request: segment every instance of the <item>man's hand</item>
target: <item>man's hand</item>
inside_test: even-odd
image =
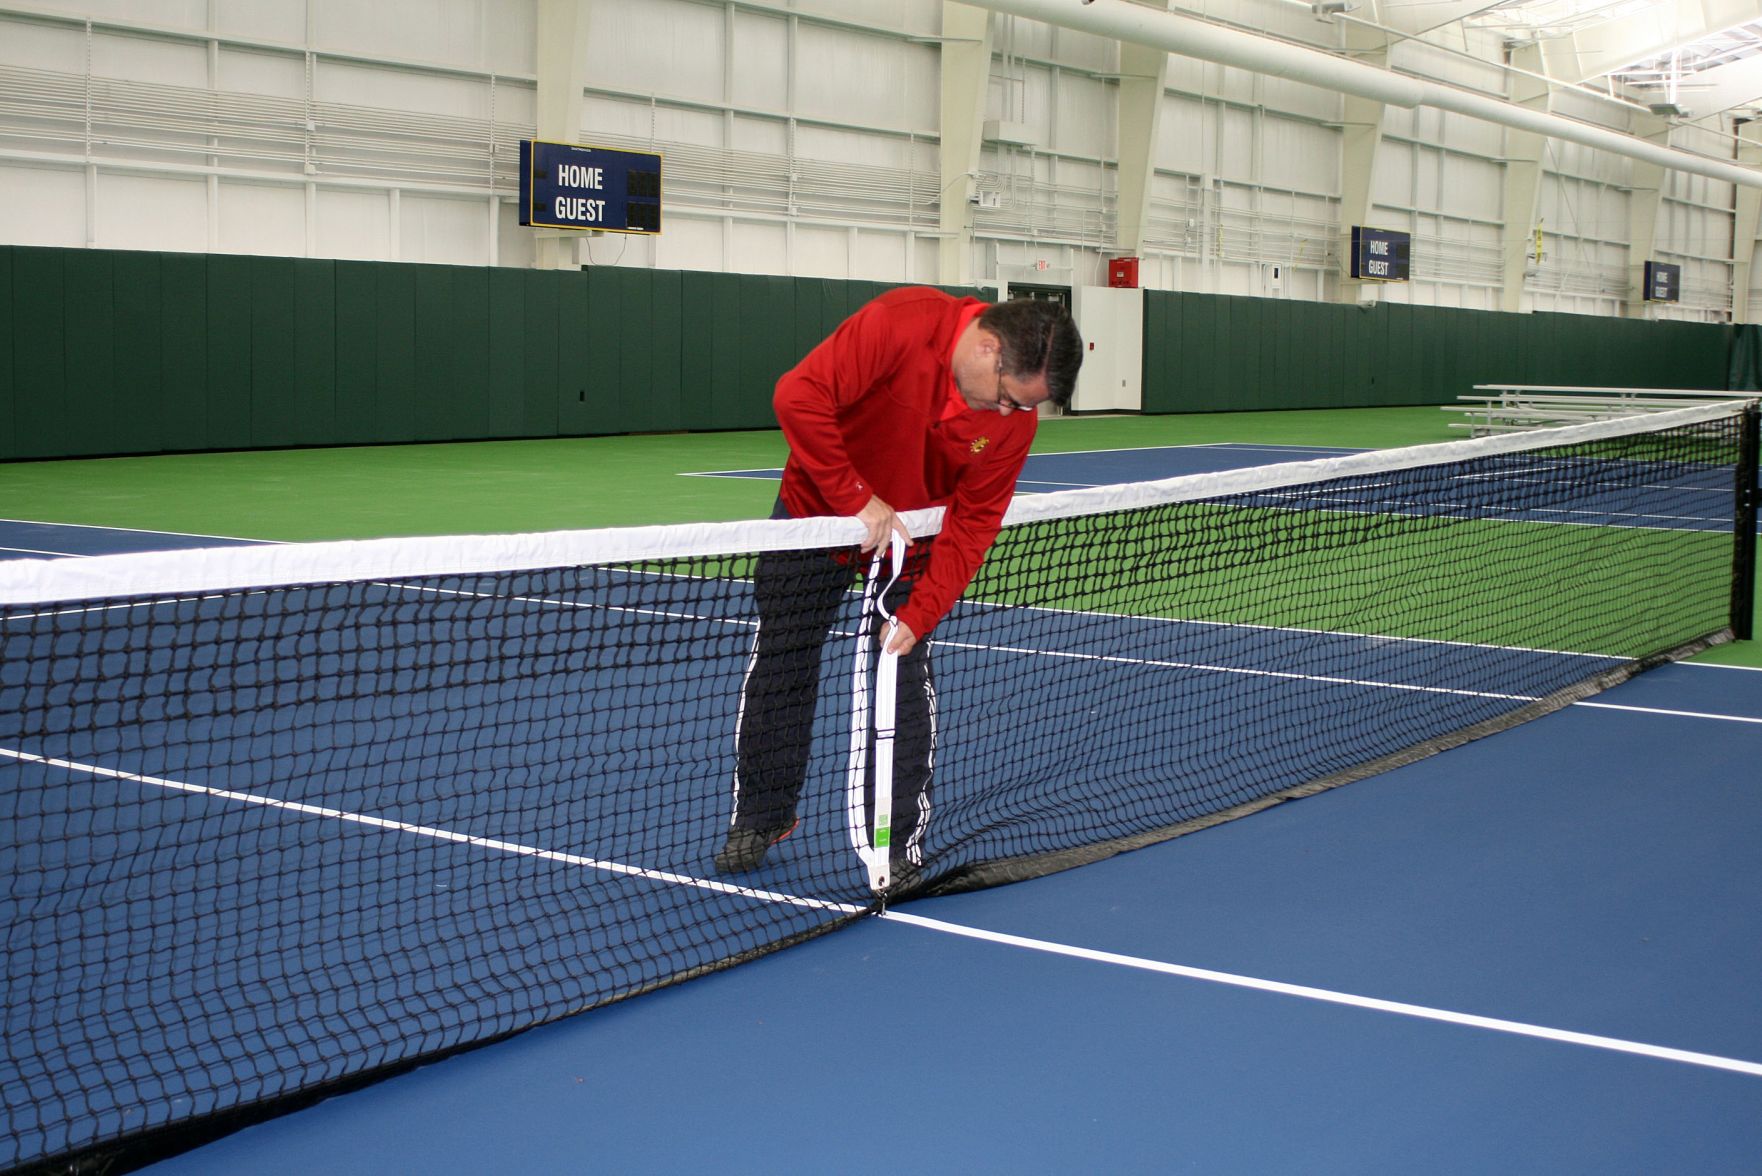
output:
[[[891,627],[883,625],[882,632],[885,639],[884,652],[897,654],[902,656],[910,652],[917,642],[917,637],[910,627],[901,622]]]
[[[861,550],[867,553],[890,543],[891,533],[897,531],[909,547],[911,540],[909,534],[893,509],[877,496],[873,496],[856,517],[866,526],[867,532]]]

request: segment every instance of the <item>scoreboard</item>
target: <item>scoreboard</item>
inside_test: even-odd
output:
[[[1404,282],[1409,280],[1411,235],[1403,232],[1352,226],[1350,276],[1355,279],[1388,282]]]
[[[654,234],[661,232],[661,191],[662,157],[658,154],[534,140],[521,140],[519,224],[538,227]]]
[[[1681,280],[1681,265],[1647,260],[1644,264],[1644,301],[1676,302],[1680,300]]]

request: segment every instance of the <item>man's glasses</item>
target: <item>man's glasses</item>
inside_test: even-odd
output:
[[[1001,355],[997,361],[996,372],[998,382],[997,386],[996,403],[1001,411],[1032,411],[1035,406],[1019,403],[1005,392],[1003,382],[1003,369]]]

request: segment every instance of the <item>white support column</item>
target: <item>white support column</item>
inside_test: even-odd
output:
[[[1372,186],[1386,103],[1348,94],[1342,96],[1343,114],[1342,141],[1341,198],[1338,215],[1339,271],[1336,300],[1347,304],[1375,300],[1375,285],[1351,280],[1350,249],[1352,227],[1370,223],[1373,201]],[[1388,38],[1376,30],[1349,24],[1345,28],[1345,47],[1356,61],[1379,68],[1387,68]]]
[[[1741,187],[1736,189],[1733,248],[1732,322],[1737,323],[1757,321],[1752,314],[1750,295],[1756,241],[1762,218],[1762,191]],[[1762,123],[1751,121],[1738,126],[1738,162],[1748,166],[1762,166]]]
[[[974,175],[978,168],[992,47],[991,12],[951,0],[944,0],[942,19],[939,173],[942,181],[940,191],[940,231],[938,282],[960,286],[972,283],[972,201],[976,190]]]
[[[1531,260],[1531,245],[1534,240],[1547,135],[1508,127],[1505,133],[1505,163],[1503,189],[1502,271],[1499,310],[1516,313],[1524,309],[1524,282]],[[1539,46],[1531,45],[1512,50],[1512,66],[1528,72],[1510,74],[1510,102],[1546,114],[1550,105],[1550,85],[1531,74],[1540,74],[1542,62]]]
[[[1657,226],[1666,169],[1660,165],[1638,160],[1631,162],[1629,201],[1627,288],[1624,316],[1637,319],[1647,317],[1649,308],[1644,298],[1644,262],[1653,256],[1657,235]],[[1648,114],[1635,113],[1633,135],[1664,146],[1668,143],[1670,127],[1669,120]]]
[[[1154,164],[1169,58],[1166,50],[1123,41],[1120,47],[1120,78],[1118,101],[1117,247],[1123,255],[1141,254],[1154,180]],[[1167,0],[1156,0],[1151,6],[1167,9]]]
[[[541,140],[572,143],[578,141],[581,127],[587,41],[586,0],[538,0],[536,30],[537,93],[536,98],[536,137]],[[568,230],[535,229],[535,269],[575,269],[579,265],[577,235]]]

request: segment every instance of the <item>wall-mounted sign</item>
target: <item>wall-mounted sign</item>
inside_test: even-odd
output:
[[[1409,233],[1353,226],[1351,237],[1350,276],[1355,279],[1390,282],[1403,282],[1409,280],[1409,270],[1411,237]]]
[[[1675,302],[1680,300],[1681,280],[1681,265],[1649,261],[1644,262],[1644,301],[1656,301]]]
[[[661,232],[661,155],[534,140],[520,141],[520,224],[528,226],[652,234]]]

